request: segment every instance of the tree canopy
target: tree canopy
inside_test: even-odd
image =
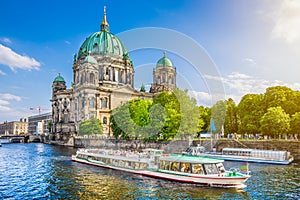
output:
[[[160,139],[167,140],[189,134],[196,134],[199,123],[199,113],[196,104],[196,100],[188,96],[187,90],[184,91],[176,89],[171,92],[162,92],[154,97],[153,101],[145,99],[134,99],[112,111],[111,120],[111,126],[115,138],[121,138],[125,139],[136,138],[147,140],[155,140]]]
[[[260,121],[261,127],[260,126],[261,132],[262,134],[271,136],[275,137],[288,132],[290,127],[290,118],[288,114],[286,114],[284,110],[279,106],[278,107],[274,107],[268,108],[267,112],[264,114]]]
[[[91,118],[91,119],[81,121],[79,127],[79,134],[82,135],[90,135],[101,134],[103,133],[103,129],[102,124],[100,120],[95,118]]]

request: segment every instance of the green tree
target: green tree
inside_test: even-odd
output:
[[[50,122],[49,120],[47,125],[49,133],[51,133],[53,123],[51,119]]]
[[[294,115],[292,115],[290,123],[290,133],[293,134],[299,135],[300,133],[300,112],[295,113]]]
[[[238,114],[240,121],[238,129],[238,133],[243,134],[252,134],[254,135],[259,133],[260,127],[260,120],[261,118],[264,114],[265,113],[264,109],[262,105],[263,101],[263,95],[261,94],[245,94],[247,95],[243,96],[237,108],[238,108]]]
[[[277,107],[272,107],[267,110],[267,111],[263,116],[260,121],[261,127],[260,126],[261,132],[264,136],[265,135],[271,136],[275,138],[275,137],[288,132],[290,127],[290,118],[288,114],[286,114],[284,110],[279,106]]]
[[[214,121],[215,126],[216,130],[216,131],[214,132],[219,133],[222,131],[222,126],[224,125],[226,113],[226,102],[224,101],[218,101],[217,103],[212,106],[211,111],[211,117]]]
[[[129,102],[127,102],[127,103],[116,108],[111,111],[110,124],[111,122],[111,128],[113,132],[114,137],[117,139],[121,138],[122,139],[129,139],[133,134],[134,136],[134,123],[130,116],[129,107]]]
[[[265,112],[269,107],[274,107],[281,106],[286,113],[290,115],[292,115],[297,112],[300,112],[300,106],[299,108],[300,100],[300,92],[298,91],[294,91],[291,89],[285,86],[273,86],[275,87],[270,87],[266,89],[266,91],[264,95],[264,102]]]
[[[152,100],[142,99],[134,99],[117,108],[112,111],[111,120],[111,127],[114,135],[116,139],[120,138],[125,139],[133,139],[156,140],[159,136],[159,132],[162,128],[164,124],[164,108],[157,105],[153,105]]]
[[[192,135],[197,133],[199,118],[199,110],[197,106],[197,102],[195,98],[191,98],[188,94],[188,90],[186,90],[174,89],[173,92],[176,96],[180,105],[180,115],[181,113],[180,126],[178,131],[179,135],[177,136],[188,135]]]
[[[91,118],[91,119],[81,121],[79,127],[79,134],[82,135],[88,135],[101,134],[103,133],[103,129],[102,124],[100,120],[95,118]]]
[[[201,106],[199,106],[199,110],[200,118],[199,116],[198,130],[196,131],[201,132],[208,132],[209,130],[210,121],[211,115],[211,109],[207,107]]]
[[[163,128],[160,132],[161,136],[166,140],[176,137],[180,137],[184,135],[189,135],[197,133],[198,124],[199,120],[199,111],[196,105],[196,100],[188,95],[188,90],[175,89],[171,92],[163,92],[154,97],[153,101],[154,105],[161,105],[165,110],[166,114],[165,123]]]
[[[229,98],[226,102],[226,114],[224,128],[224,132],[228,134],[229,133],[237,133],[238,131],[239,120],[238,119],[237,107],[233,99]]]

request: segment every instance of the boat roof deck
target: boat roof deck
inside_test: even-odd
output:
[[[240,148],[223,148],[222,152],[223,151],[235,151],[246,152],[250,152],[254,151],[259,152],[274,152],[281,153],[279,152],[284,153],[288,151],[283,151],[277,150],[279,151],[273,150],[268,150],[256,149]]]
[[[224,162],[224,160],[215,158],[213,158],[206,156],[193,156],[178,154],[171,154],[169,155],[163,155],[161,158],[160,156],[160,160],[166,161],[177,162],[198,163],[217,163]]]

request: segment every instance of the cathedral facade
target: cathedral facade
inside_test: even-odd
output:
[[[154,95],[166,90],[169,91],[176,87],[176,71],[171,61],[164,55],[157,63],[153,71],[153,83],[149,93],[143,89],[139,90],[134,89],[134,69],[133,64],[123,43],[117,36],[109,32],[109,25],[106,19],[106,12],[104,8],[104,15],[100,27],[100,31],[96,32],[91,35],[84,41],[79,50],[77,55],[74,55],[73,70],[73,82],[71,88],[67,89],[65,79],[59,74],[54,80],[52,86],[52,132],[55,136],[55,140],[61,140],[75,134],[78,134],[80,121],[92,118],[97,118],[102,122],[104,134],[108,136],[112,135],[110,127],[110,114],[111,110],[132,99],[139,98],[147,98],[152,99]]]

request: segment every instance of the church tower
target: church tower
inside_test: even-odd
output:
[[[60,72],[57,77],[54,80],[52,86],[52,93],[53,97],[55,96],[57,92],[62,91],[66,89],[66,83],[64,79],[60,74]]]
[[[153,93],[158,93],[164,91],[169,91],[173,90],[176,86],[176,69],[173,65],[170,59],[166,57],[166,53],[164,50],[164,56],[160,59],[159,59],[153,72],[153,83],[150,89],[150,92]]]

